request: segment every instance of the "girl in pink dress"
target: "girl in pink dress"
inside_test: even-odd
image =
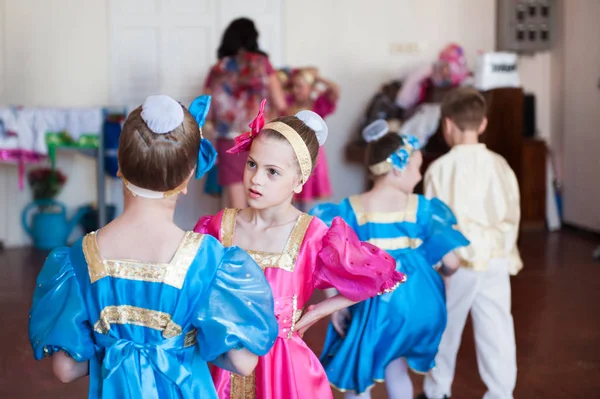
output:
[[[336,84],[321,77],[315,68],[300,68],[292,71],[289,80],[290,92],[287,96],[288,114],[294,114],[301,110],[312,110],[324,119],[335,111],[337,102],[339,97],[339,90]],[[327,162],[324,148],[320,148],[315,168],[313,173],[304,186],[302,191],[295,196],[295,200],[302,204],[315,200],[327,198],[332,195]],[[323,86],[325,90],[318,90],[318,86]]]
[[[194,231],[211,234],[227,246],[237,245],[246,250],[262,268],[273,292],[276,316],[279,326],[279,334],[270,353],[260,358],[254,373],[248,377],[243,377],[215,367],[212,374],[219,398],[300,399],[310,398],[329,399],[333,398],[326,374],[319,361],[302,339],[304,332],[317,321],[344,307],[394,289],[407,278],[396,270],[396,264],[390,255],[371,244],[360,242],[349,226],[339,218],[334,219],[330,229],[320,220],[299,211],[292,205],[292,197],[301,191],[315,164],[320,145],[325,141],[327,128],[323,120],[312,111],[302,111],[296,115],[279,118],[265,125],[261,113],[251,124],[252,131],[240,136],[231,152],[249,151],[244,177],[244,183],[249,209],[226,209],[215,215],[201,218]],[[302,311],[314,290],[336,288],[340,294]]]

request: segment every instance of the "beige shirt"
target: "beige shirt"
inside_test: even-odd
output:
[[[425,194],[429,197],[437,197],[451,207],[458,221],[459,230],[472,242],[469,246],[456,250],[463,266],[479,271],[485,271],[491,259],[509,259],[509,272],[515,276],[523,266],[516,243],[518,235],[520,218],[520,199],[518,183],[514,173],[504,158],[486,148],[485,144],[457,145],[451,151],[437,160],[428,168],[424,180]]]

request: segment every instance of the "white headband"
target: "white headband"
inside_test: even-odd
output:
[[[362,131],[362,135],[365,141],[368,142],[376,141],[386,135],[389,131],[389,125],[385,120],[381,119],[377,119],[369,124],[365,127],[364,127]]]
[[[154,191],[142,188],[131,183],[124,179],[123,178],[123,182],[126,187],[134,196],[138,196],[143,198],[152,199],[160,199],[165,198],[165,193],[163,192]]]

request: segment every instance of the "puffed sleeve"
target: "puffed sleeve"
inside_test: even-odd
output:
[[[29,338],[32,346],[35,359],[39,360],[45,356],[49,356],[58,351],[63,350],[77,361],[86,361],[94,354],[93,334],[78,281],[76,277],[70,257],[70,249],[66,247],[54,249],[48,257],[37,279],[33,298],[33,302],[29,316]]]
[[[313,110],[323,118],[330,115],[334,113],[336,108],[336,103],[332,99],[332,92],[329,90],[317,97],[315,101],[313,106]]]
[[[218,239],[220,238],[219,235],[220,222],[219,214],[215,215],[207,215],[200,218],[196,224],[194,228],[194,232],[210,235]]]
[[[247,253],[238,247],[221,248],[222,258],[204,299],[201,300],[201,306],[193,323],[198,329],[197,339],[202,358],[207,361],[213,361],[219,356],[231,350],[244,348],[259,356],[265,355],[270,349],[274,343],[278,333],[278,325],[274,313],[274,302],[270,287],[261,269]],[[221,244],[213,239],[216,252]]]
[[[360,241],[352,229],[339,217],[335,217],[329,229],[322,240],[322,248],[319,252],[314,275],[314,282],[315,288],[322,289],[335,288],[344,296],[354,301],[361,301],[379,294],[392,291],[406,280],[406,276],[396,270],[396,262],[392,256],[372,244]]]
[[[309,212],[310,215],[318,218],[322,220],[326,225],[330,226],[333,221],[334,217],[341,217],[340,208],[339,204],[329,203],[322,203],[313,207]]]
[[[436,198],[432,198],[429,202],[430,217],[427,221],[426,230],[426,236],[423,241],[423,244],[419,247],[430,264],[434,265],[441,261],[444,256],[455,249],[469,245],[469,241],[457,228],[457,221],[451,209],[443,202]]]

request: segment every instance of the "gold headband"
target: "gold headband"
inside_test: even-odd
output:
[[[312,168],[312,162],[310,153],[304,141],[296,131],[288,125],[282,122],[272,122],[265,125],[262,129],[270,129],[279,133],[285,137],[291,145],[299,163],[302,177],[302,183],[306,183],[310,175]]]
[[[389,172],[393,169],[393,165],[392,161],[389,158],[385,160],[369,167],[370,172],[374,176],[380,176],[385,174]]]

